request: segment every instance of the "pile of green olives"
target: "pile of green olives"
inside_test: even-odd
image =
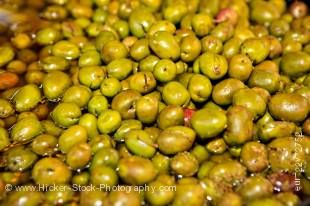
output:
[[[144,206],[299,206],[310,194],[310,15],[306,1],[295,1],[289,5],[285,0],[6,0],[0,3],[0,205],[7,206]],[[53,190],[41,189],[53,186]]]

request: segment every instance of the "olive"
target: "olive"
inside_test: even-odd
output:
[[[190,121],[193,128],[200,137],[204,139],[205,138],[211,138],[216,136],[220,134],[226,127],[227,119],[225,113],[214,109],[205,108],[195,112]]]
[[[118,173],[121,179],[125,182],[134,185],[141,185],[147,183],[151,181],[156,177],[157,173],[157,172],[151,161],[147,159],[137,156],[133,156],[121,159],[120,160],[118,166]]]
[[[57,158],[47,157],[37,161],[32,170],[32,177],[37,184],[45,184],[49,185],[56,184],[62,184],[66,183],[70,180],[71,176],[71,172],[67,166],[66,164],[65,164],[60,160]]]
[[[292,93],[280,93],[273,96],[272,96],[269,102],[268,107],[268,108],[270,112],[273,117],[280,120],[298,122],[302,121],[308,116],[309,110],[309,104],[306,98],[298,94]],[[295,109],[290,109],[293,108]]]

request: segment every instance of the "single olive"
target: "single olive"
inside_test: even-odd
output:
[[[212,87],[211,81],[206,76],[199,74],[194,74],[190,79],[188,85],[188,90],[190,94],[191,98],[194,102],[205,102],[209,97],[211,95]]]
[[[136,115],[138,119],[139,120],[143,123],[148,124],[155,122],[158,114],[159,108],[159,103],[158,99],[148,96],[144,96],[137,100],[135,104],[136,108]]]
[[[155,54],[159,57],[164,59],[164,58],[168,59],[170,58],[173,60],[175,60],[179,58],[180,54],[180,47],[175,38],[172,34],[166,31],[159,31],[157,32],[149,38],[149,43],[150,47]]]
[[[128,75],[132,72],[133,68],[133,63],[130,59],[124,58],[119,58],[110,62],[107,66],[107,70],[109,77],[113,77],[119,80],[122,80],[128,77]]]
[[[298,94],[292,93],[280,93],[273,95],[270,100],[268,106],[268,108],[272,116],[276,119],[287,121],[300,122],[304,120],[308,115],[309,111],[309,104],[306,98]]]
[[[197,58],[194,64],[194,70],[197,69],[212,80],[216,80],[221,78],[227,73],[228,69],[228,64],[226,58],[218,54],[213,53],[209,52],[205,52]]]
[[[272,122],[268,122],[259,126],[258,125],[258,130],[257,132],[260,140],[266,142],[274,138],[288,137],[294,133],[296,129],[296,125],[295,124],[291,122],[281,121],[276,121]]]
[[[105,44],[104,45],[101,52],[101,56],[102,60],[106,63],[109,63],[117,59],[126,58],[128,54],[128,51],[124,44],[117,40],[111,40],[113,41],[109,41]]]
[[[157,120],[158,127],[161,129],[165,129],[172,126],[183,125],[184,123],[184,114],[183,110],[181,106],[171,105],[169,105],[166,107],[160,112],[158,117]]]
[[[61,97],[62,97],[66,89],[69,88],[72,83],[72,82],[68,75],[67,74],[60,71],[55,71],[48,73],[44,78],[42,84],[44,97],[45,96],[50,100],[57,100]]]
[[[66,183],[70,180],[71,176],[71,172],[66,164],[65,164],[60,160],[57,158],[50,157],[46,157],[37,161],[32,170],[32,177],[37,184],[44,184],[48,185],[57,184],[61,184]]]
[[[42,132],[43,134],[43,128],[40,121],[37,119],[33,117],[27,117],[18,121],[13,127],[11,131],[10,136],[11,137],[13,141],[20,142],[24,142],[28,141],[41,134]]]
[[[197,111],[196,111],[192,117],[190,121],[192,126],[195,131],[202,139],[215,137],[216,136],[220,134],[226,127],[227,120],[226,116],[224,112],[213,109],[205,108],[202,109]]]
[[[199,164],[196,158],[191,153],[187,152],[182,152],[177,154],[171,159],[170,164],[171,169],[176,175],[180,175],[184,177],[191,176],[192,176],[198,171],[199,165]]]
[[[78,122],[81,115],[81,111],[79,106],[74,103],[61,103],[57,105],[51,113],[51,116],[55,123],[60,126],[66,128],[75,124]]]
[[[120,158],[118,151],[112,148],[100,148],[95,154],[92,160],[90,169],[92,170],[101,165],[113,168],[116,168]]]
[[[53,205],[62,204],[67,203],[73,200],[74,191],[73,190],[70,186],[65,184],[58,185],[60,186],[54,190],[52,190],[46,191],[45,195],[47,202]]]
[[[38,159],[37,155],[28,148],[24,148],[23,146],[19,146],[11,149],[7,151],[6,156],[6,160],[8,169],[11,171],[23,171],[33,166],[33,165],[37,160]]]
[[[172,203],[172,206],[181,206],[185,204],[189,206],[203,206],[205,203],[205,197],[203,187],[198,183],[189,183],[187,184],[177,184],[176,189],[175,195],[174,199]]]
[[[34,138],[31,144],[31,147],[32,151],[39,155],[44,155],[42,156],[49,155],[50,155],[54,153],[57,147],[57,145],[58,141],[56,137],[49,134],[42,134]]]
[[[238,106],[242,106],[248,109],[252,114],[255,119],[256,119],[264,114],[266,109],[266,103],[263,98],[262,96],[261,96],[256,92],[255,91],[248,88],[242,88],[244,89],[240,89],[234,93],[232,101],[233,105]]]
[[[167,128],[161,132],[157,140],[158,147],[161,152],[165,154],[176,154],[176,153],[185,151],[192,147],[193,144],[195,140],[195,132],[191,129],[187,127],[181,126],[173,126],[168,128]]]
[[[75,103],[77,105],[82,108],[86,106],[88,103],[91,97],[91,90],[87,87],[79,85],[75,85],[77,86],[72,86],[66,90],[66,91],[63,95],[62,101],[65,102],[71,103]]]
[[[166,104],[175,105],[184,106],[188,104],[190,100],[190,94],[182,84],[176,81],[170,81],[163,87],[162,96],[162,97]]]
[[[80,143],[74,145],[69,149],[67,154],[66,155],[66,163],[73,169],[80,169],[86,166],[90,160],[91,158],[91,150],[90,146],[86,143]]]
[[[125,182],[134,185],[142,185],[151,181],[156,177],[157,173],[157,172],[154,166],[150,160],[137,156],[132,156],[130,157],[124,158],[119,161],[118,168],[118,173],[121,179]]]
[[[240,160],[247,168],[250,172],[260,172],[267,168],[268,166],[268,155],[267,148],[263,144],[256,142],[252,141],[254,142],[249,142],[243,145],[241,152],[240,158],[242,158]]]
[[[122,118],[120,112],[113,110],[112,110],[109,109],[104,111],[99,115],[97,125],[100,132],[100,133],[104,134],[108,134],[113,132],[117,130],[120,127]]]
[[[106,71],[103,67],[97,66],[85,66],[80,69],[78,74],[79,82],[84,85],[90,88],[91,89],[97,89],[100,87],[101,83],[105,77],[106,75]]]
[[[119,112],[122,117],[122,119],[131,119],[135,118],[136,114],[136,109],[135,105],[137,100],[141,98],[141,94],[137,91],[129,89],[127,90],[125,90],[119,93],[115,96],[114,97],[111,104],[111,108],[114,110]]]
[[[149,72],[137,72],[129,78],[129,87],[130,89],[138,91],[138,92],[143,94],[151,92],[156,86],[156,82],[157,83],[153,73]]]
[[[253,131],[253,119],[252,115],[249,111],[249,110],[242,106],[233,106],[228,109],[227,114],[227,128],[224,134],[224,138],[227,144],[230,145],[239,145],[244,143],[252,139]]]
[[[252,200],[267,197],[271,196],[273,192],[273,186],[270,181],[262,176],[258,175],[257,176],[253,176],[246,179],[238,190],[238,193],[246,200]]]
[[[132,119],[128,119],[130,120],[124,120],[122,121],[120,126],[116,131],[114,134],[114,136],[115,140],[119,141],[123,141],[127,134],[132,130],[136,130],[142,129],[142,123],[138,120]]]
[[[79,120],[79,125],[83,126],[87,131],[88,136],[91,140],[92,139],[98,135],[99,133],[97,129],[97,119],[95,115],[89,113],[85,113],[87,114],[82,115]]]

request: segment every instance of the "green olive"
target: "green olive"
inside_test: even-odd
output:
[[[211,81],[205,76],[200,74],[194,74],[190,79],[188,85],[188,90],[190,94],[191,98],[194,102],[205,102],[209,97],[211,95],[212,87]]]
[[[66,164],[65,164],[60,160],[58,158],[46,157],[47,158],[40,159],[34,166],[32,170],[32,177],[37,184],[47,184],[45,185],[62,184],[66,183],[70,180],[71,176],[71,172],[67,166]]]
[[[265,178],[261,176],[257,175],[258,176],[253,176],[246,179],[238,191],[244,199],[249,200],[257,199],[271,196],[273,192],[273,186],[270,181]]]
[[[177,154],[171,159],[170,164],[170,166],[173,172],[178,175],[182,175],[183,177],[192,176],[198,171],[199,165],[199,164],[196,158],[191,153],[187,152],[182,152]]]
[[[167,59],[172,58],[170,59],[175,60],[179,58],[180,54],[180,47],[175,38],[172,34],[166,31],[159,31],[157,32],[149,38],[149,44],[154,53],[159,57],[164,59],[166,58]]]
[[[28,149],[21,146],[22,147],[16,147],[11,149],[7,152],[6,157],[7,166],[10,170],[11,171],[23,171],[33,166],[33,165],[37,160],[38,159],[37,155],[28,148]]]
[[[227,119],[225,113],[214,109],[205,108],[195,112],[190,121],[193,128],[196,132],[202,139],[215,137],[216,136],[223,132],[226,127]]]
[[[119,80],[122,80],[128,77],[128,75],[132,72],[133,68],[133,63],[131,60],[124,58],[119,58],[121,59],[116,59],[110,62],[107,67],[107,70],[109,77],[113,77]]]
[[[91,89],[97,89],[100,87],[101,83],[105,77],[106,76],[106,72],[105,69],[99,66],[85,66],[80,69],[78,74],[79,82],[84,85],[90,88]]]
[[[18,121],[13,127],[11,131],[10,136],[11,137],[13,141],[19,142],[23,142],[28,141],[41,134],[42,132],[43,134],[43,128],[40,121],[38,119],[31,117],[27,117]]]
[[[51,113],[51,116],[55,123],[60,126],[66,128],[75,124],[78,122],[81,115],[81,111],[79,106],[74,103],[61,103],[57,105]]]
[[[77,105],[82,108],[86,106],[88,103],[91,97],[91,90],[87,87],[79,85],[75,85],[77,86],[72,86],[66,90],[66,91],[63,95],[62,101],[65,102],[71,103],[75,103]]]
[[[48,73],[44,78],[42,84],[44,96],[48,98],[50,100],[56,100],[61,97],[67,88],[69,88],[72,83],[72,82],[68,75],[67,74],[60,71],[55,71]]]
[[[228,69],[228,64],[226,58],[220,55],[209,52],[206,52],[197,58],[194,64],[194,70],[196,66],[200,72],[201,70],[201,72],[212,80],[216,80],[221,78],[227,73]]]
[[[83,143],[87,141],[88,136],[87,135],[87,130],[82,126],[78,125],[74,125],[65,130],[63,132],[59,138],[58,141],[59,148],[63,153],[67,153],[73,146],[79,143]]]
[[[124,158],[119,161],[118,168],[118,173],[121,179],[125,182],[129,184],[136,185],[142,185],[151,181],[156,177],[157,173],[157,172],[151,161],[147,159],[137,156],[132,156],[130,157]]]
[[[241,152],[241,155],[240,155],[242,163],[245,165],[250,172],[260,172],[269,166],[268,165],[267,148],[263,144],[256,142],[247,142],[247,143],[243,145]]]
[[[166,104],[175,105],[184,106],[188,104],[190,99],[190,94],[182,84],[176,81],[170,81],[163,87],[162,96],[162,97]]]
[[[181,126],[173,126],[168,128],[167,128],[161,132],[157,140],[158,147],[161,152],[165,154],[176,154],[176,153],[185,151],[192,147],[193,144],[195,140],[195,132],[191,129],[187,127]]]
[[[291,94],[285,93],[280,93],[271,97],[268,106],[270,112],[273,117],[280,120],[287,121],[300,122],[304,120],[307,116],[309,112],[309,105],[307,99],[302,96],[298,94],[292,93]]]
[[[138,92],[143,94],[151,92],[156,86],[156,81],[153,73],[149,72],[137,72],[129,78],[129,87],[130,89],[138,91]]]
[[[108,109],[104,111],[99,115],[97,125],[100,132],[100,133],[107,134],[111,133],[115,131],[120,127],[122,118],[121,117],[120,113],[117,111]]]

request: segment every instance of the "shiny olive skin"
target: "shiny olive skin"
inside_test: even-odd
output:
[[[138,91],[132,90],[124,90],[116,95],[113,99],[111,104],[111,108],[114,110],[118,111],[121,115],[123,120],[124,119],[131,119],[135,118],[136,114],[136,110],[135,106],[136,102],[141,96],[141,95]]]
[[[157,83],[153,73],[149,72],[137,72],[129,78],[129,88],[133,90],[135,90],[142,94],[148,93],[152,91],[156,86],[156,82]]]
[[[204,37],[200,40],[201,42],[201,48],[202,52],[212,52],[218,54],[222,51],[223,47],[223,45],[222,41],[218,38],[212,35],[209,35]]]
[[[51,113],[51,116],[55,123],[60,126],[66,128],[75,124],[79,121],[79,117],[81,116],[81,111],[79,107],[79,106],[74,103],[61,103],[57,105]]]
[[[221,78],[227,73],[228,69],[228,64],[226,58],[220,55],[209,52],[207,52],[198,57],[194,64],[194,70],[195,68],[195,67],[205,75],[212,80],[216,80]]]
[[[178,106],[170,105],[166,107],[160,112],[158,117],[157,120],[158,127],[161,129],[165,129],[172,126],[183,125],[184,121],[184,113],[182,107]]]
[[[114,60],[127,57],[128,53],[128,51],[124,44],[117,40],[111,40],[113,41],[108,41],[103,47],[101,52],[101,56],[102,60],[106,63],[109,63],[113,61]]]
[[[258,93],[253,90],[246,88],[238,90],[234,93],[232,101],[233,105],[237,106],[243,106],[247,108],[252,114],[254,118],[256,118],[264,114],[266,109],[266,104],[263,98]]]
[[[212,109],[206,108],[205,108],[195,112],[190,121],[192,127],[198,135],[199,137],[203,139],[210,138],[214,137],[220,134],[226,127],[227,120],[226,116],[224,112]]]
[[[41,94],[40,90],[36,85],[31,84],[27,85],[18,90],[18,91],[14,97],[13,102],[14,100],[16,111],[21,112],[30,110],[34,108],[38,104],[41,99]]]
[[[187,127],[181,126],[172,126],[162,131],[159,136],[157,140],[158,148],[162,153],[167,154],[174,154],[188,150],[193,144],[196,136],[194,131],[191,129]]]
[[[132,130],[126,135],[125,142],[125,143],[129,151],[134,154],[140,156],[147,158],[151,158],[155,154],[156,150],[154,146],[153,140],[151,139],[149,134],[146,132],[142,130]]]
[[[183,61],[186,62],[190,62],[194,60],[198,57],[200,53],[202,48],[201,44],[199,40],[196,36],[192,35],[190,35],[183,38],[182,39],[180,44],[181,54],[180,56]]]
[[[131,14],[129,18],[129,26],[131,33],[135,36],[139,38],[144,37],[155,21],[155,18],[152,13],[145,9],[141,8],[136,8]]]
[[[36,154],[34,153],[29,149],[22,147],[16,147],[11,149],[6,153],[6,157],[7,167],[8,167],[10,171],[23,171],[33,166],[33,165],[37,160],[38,158]]]
[[[194,74],[189,81],[188,86],[188,90],[190,94],[191,98],[194,102],[205,102],[209,97],[211,95],[212,87],[211,81],[205,76],[200,74]]]
[[[277,73],[273,72],[265,71],[261,69],[255,68],[250,77],[248,83],[249,87],[258,87],[263,88],[267,90],[272,94],[278,91],[280,86],[280,75]]]
[[[116,185],[118,182],[118,177],[116,173],[112,168],[103,165],[99,165],[101,166],[98,166],[94,169],[91,171],[90,178],[90,182],[95,185],[97,185],[99,186],[100,184],[108,186],[111,186],[109,187]]]
[[[66,164],[65,164],[60,160],[58,158],[46,157],[47,158],[40,159],[34,166],[32,170],[32,177],[37,184],[45,184],[49,185],[56,184],[61,184],[66,183],[70,180],[71,176],[71,172]]]
[[[90,146],[86,143],[79,143],[81,144],[76,144],[69,149],[67,154],[66,155],[66,163],[73,169],[77,169],[85,167],[87,165],[91,158],[91,150]]]
[[[257,199],[271,196],[273,192],[273,186],[270,181],[262,176],[256,175],[258,176],[253,176],[246,179],[242,185],[238,190],[238,191],[244,199],[249,200]]]
[[[188,104],[190,99],[190,94],[182,84],[176,81],[172,81],[168,83],[163,87],[162,96],[162,97],[165,103],[172,105],[175,105],[184,106]]]
[[[119,58],[121,59],[116,59],[110,62],[107,66],[107,70],[109,77],[113,77],[119,80],[122,80],[126,78],[132,72],[133,68],[132,61],[126,58]]]
[[[10,136],[11,137],[13,141],[19,142],[23,142],[28,141],[41,134],[42,132],[43,134],[43,128],[40,121],[37,119],[33,117],[27,117],[18,121],[13,127],[11,131]]]
[[[61,97],[67,88],[69,88],[72,83],[72,82],[68,75],[60,71],[55,71],[48,73],[44,78],[42,84],[43,88],[43,92],[44,96],[51,100],[55,100]]]
[[[91,98],[88,102],[87,108],[90,113],[96,116],[100,115],[102,112],[107,110],[109,105],[108,106],[108,101],[106,97],[101,95],[95,95],[91,97]]]
[[[143,123],[148,124],[155,122],[158,114],[159,108],[159,103],[158,99],[152,97],[146,96],[144,96],[137,100],[135,105],[136,107],[136,115],[138,119],[139,120]]]
[[[259,63],[261,62],[268,56],[269,52],[269,48],[267,42],[266,42],[262,39],[252,38],[254,39],[249,39],[244,42],[243,43],[241,46],[241,53],[246,55],[255,63]]]
[[[310,55],[304,52],[289,52],[282,57],[280,65],[281,69],[282,72],[287,75],[291,77],[299,77],[305,74],[310,71]]]
[[[224,134],[224,138],[227,144],[230,145],[239,145],[244,143],[247,141],[251,140],[253,133],[253,119],[252,115],[245,107],[241,106],[233,106],[228,109],[227,114],[227,128]]]
[[[203,187],[199,184],[197,183],[189,183],[187,184],[177,184],[176,190],[175,197],[173,201],[172,206],[181,206],[187,204],[185,205],[192,206],[200,206],[204,205],[205,202],[204,193]]]
[[[80,117],[79,121],[79,125],[83,126],[87,131],[87,133],[90,139],[91,139],[97,136],[99,133],[97,129],[97,120],[96,116],[88,113],[85,114]]]
[[[90,88],[91,89],[95,89],[99,88],[101,83],[106,75],[106,71],[101,67],[97,66],[84,66],[86,67],[82,67],[79,71],[78,77],[81,84],[86,86]]]
[[[309,112],[309,104],[306,98],[298,94],[292,93],[280,93],[271,97],[270,102],[269,100],[268,108],[272,116],[276,119],[282,120],[285,121],[300,122],[304,120],[307,116]]]
[[[255,173],[263,171],[264,169],[268,167],[268,159],[267,148],[262,144],[257,142],[251,141],[253,142],[248,142],[243,145],[242,148],[240,157],[241,159],[240,160],[247,168],[250,172],[255,172]]]
[[[100,148],[95,154],[92,160],[91,165],[91,170],[95,169],[96,167],[101,165],[106,166],[113,168],[116,168],[120,158],[118,151],[112,148]]]
[[[125,182],[129,184],[136,185],[142,185],[151,181],[156,177],[157,173],[151,161],[147,159],[137,156],[133,156],[125,158],[124,158],[120,160],[118,164],[118,169],[119,167],[118,173],[121,179]]]
[[[33,139],[31,146],[32,151],[39,155],[50,155],[54,153],[57,146],[58,141],[56,137],[48,134],[42,134]]]
[[[66,91],[63,96],[62,101],[65,102],[70,102],[74,103],[80,107],[85,107],[89,101],[89,100],[91,97],[91,91],[88,87],[76,85],[77,86],[72,86],[66,90]]]
[[[168,32],[164,31],[159,31],[157,32],[149,38],[149,43],[150,47],[155,54],[159,57],[164,59],[165,58],[175,60],[179,58],[180,54],[180,47],[176,40],[174,36]]]
[[[176,64],[172,61],[169,59],[162,59],[158,61],[158,62],[155,66],[153,72],[155,79],[161,82],[168,82],[172,80],[176,77],[177,71]]]
[[[111,133],[115,131],[120,127],[122,118],[120,113],[118,111],[107,109],[109,110],[107,110],[103,112],[99,115],[97,123],[98,129],[102,134],[107,134]]]
[[[245,85],[239,80],[231,78],[230,78],[222,81],[215,85],[212,92],[212,98],[215,103],[219,105],[228,105],[232,103],[232,98],[235,92],[240,89],[245,88]]]

